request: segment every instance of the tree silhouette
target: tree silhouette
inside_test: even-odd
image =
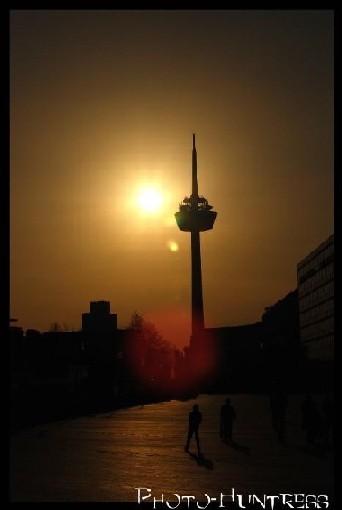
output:
[[[134,311],[131,316],[130,321],[128,328],[128,329],[135,330],[139,330],[143,329],[144,323],[145,322],[144,319],[143,315],[138,313],[137,311]]]
[[[62,330],[62,328],[58,322],[55,322],[51,323],[48,331],[51,332],[61,332]]]
[[[65,323],[62,324],[64,325],[60,325],[56,320],[55,322],[51,323],[48,331],[51,332],[67,332],[71,330],[69,326]]]
[[[150,388],[165,386],[165,380],[170,378],[172,348],[170,344],[162,338],[154,323],[145,320],[142,314],[136,311],[132,314],[128,328],[129,333],[125,357],[128,361],[129,365],[134,376],[140,383]]]

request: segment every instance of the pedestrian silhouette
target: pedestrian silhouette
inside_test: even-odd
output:
[[[199,434],[198,432],[199,426],[202,420],[202,414],[199,410],[199,408],[198,404],[193,405],[193,409],[189,414],[189,419],[188,432],[187,441],[185,447],[185,452],[189,452],[190,441],[193,435],[195,435],[197,446],[198,455],[200,456],[201,454],[200,447]]]
[[[323,422],[323,418],[317,406],[313,400],[311,394],[307,394],[305,399],[302,405],[302,414],[303,418],[302,423],[302,427],[306,432],[306,443],[309,445],[314,445],[317,443],[317,439],[322,436]]]
[[[270,397],[270,404],[272,419],[272,425],[276,432],[279,442],[283,443],[285,434],[286,415],[287,409],[287,398],[284,392],[280,390],[275,390]]]
[[[323,420],[323,442],[326,447],[329,447],[333,442],[333,413],[334,415],[333,402],[327,394],[322,402]]]
[[[233,424],[236,417],[235,408],[231,405],[229,397],[227,398],[224,405],[222,405],[220,412],[220,436],[222,441],[232,443]]]

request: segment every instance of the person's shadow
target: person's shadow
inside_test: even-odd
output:
[[[205,467],[207,469],[213,469],[213,464],[212,460],[205,458],[203,454],[195,455],[197,454],[191,453],[189,451],[189,456],[195,460],[199,466]]]

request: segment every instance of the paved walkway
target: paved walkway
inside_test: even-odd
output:
[[[197,401],[203,414],[200,435],[204,459],[197,459],[194,440],[190,446],[190,455],[184,452],[188,415],[194,401],[175,401],[139,407],[38,426],[18,432],[11,437],[10,465],[11,501],[34,502],[112,502],[137,501],[137,487],[151,488],[151,494],[160,499],[162,493],[167,501],[177,501],[175,493],[181,495],[194,495],[198,501],[206,501],[205,493],[218,498],[221,493],[229,495],[234,487],[236,493],[257,495],[287,493],[331,494],[333,487],[333,456],[331,452],[307,449],[304,434],[300,427],[301,419],[300,409],[302,397],[290,396],[289,402],[286,445],[279,444],[271,427],[268,396],[231,395],[237,415],[234,431],[235,448],[220,442],[218,431],[218,413],[225,396],[210,396],[202,395]],[[141,495],[146,495],[147,491],[141,491]]]

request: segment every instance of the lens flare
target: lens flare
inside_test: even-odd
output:
[[[179,247],[178,243],[173,241],[169,241],[168,245],[171,252],[175,252],[179,251]]]

